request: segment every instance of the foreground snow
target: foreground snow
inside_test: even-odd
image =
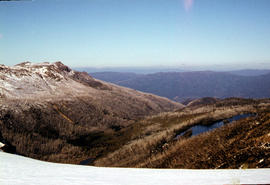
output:
[[[259,184],[270,184],[270,169],[237,170],[191,170],[147,169],[114,168],[105,168],[85,166],[60,164],[44,162],[16,155],[0,152],[0,184],[3,185],[49,185],[55,185],[59,184],[70,185],[72,184],[81,185],[89,184],[94,185],[143,185],[166,185],[189,184]]]

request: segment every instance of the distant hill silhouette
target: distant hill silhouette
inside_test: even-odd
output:
[[[146,75],[142,74],[139,74],[126,72],[99,72],[95,73],[91,73],[89,74],[95,78],[105,81],[117,84],[118,83],[129,80],[136,78],[142,77]]]
[[[245,70],[241,70],[229,71],[229,73],[242,76],[257,76],[264,75],[270,73],[270,69],[269,71],[268,69],[262,70],[246,69]]]
[[[236,75],[229,72],[198,71],[200,72],[164,72],[145,75],[141,75],[129,73],[115,73],[111,72],[97,73],[92,73],[91,75],[96,78],[141,91],[151,93],[178,101],[184,101],[188,99],[194,99],[204,97],[211,97],[222,98],[231,97],[254,98],[264,98],[270,96],[270,73],[268,73],[263,75],[255,76],[253,72],[250,76],[245,76],[249,73],[243,72],[235,72],[243,75]]]

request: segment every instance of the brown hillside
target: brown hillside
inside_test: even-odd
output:
[[[84,73],[74,71],[60,62],[35,64],[26,62],[12,67],[1,65],[0,68],[0,135],[4,143],[14,147],[17,153],[23,155],[39,159],[58,162],[78,163],[82,160],[88,158],[94,158],[117,147],[112,138],[116,136],[118,131],[133,123],[137,120],[147,115],[151,115],[166,111],[170,111],[183,107],[181,104],[173,102],[167,99],[150,94],[143,93],[130,89],[111,84],[97,80]]]
[[[95,165],[100,166],[140,167],[157,168],[186,168],[191,169],[224,168],[257,168],[270,167],[270,152],[269,148],[270,138],[270,117],[269,100],[248,100],[231,98],[210,105],[197,107],[188,107],[173,113],[163,113],[157,116],[153,116],[137,123],[136,126],[132,125],[133,135],[131,141],[112,153],[95,161]],[[251,112],[253,116],[228,123],[224,126],[196,136],[191,137],[190,128],[195,125],[210,125],[220,120],[225,120],[234,116]],[[187,131],[182,137],[175,137],[182,132]]]

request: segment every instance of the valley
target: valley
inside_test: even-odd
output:
[[[23,63],[13,67],[1,66],[1,85],[0,140],[6,145],[1,148],[5,151],[45,161],[111,167],[162,168],[210,169],[239,168],[266,168],[270,166],[270,150],[268,146],[270,142],[269,115],[270,99],[253,99],[231,98],[222,99],[212,98],[206,98],[198,99],[182,104],[158,96],[137,91],[94,79],[86,73],[74,71],[60,62],[56,63],[43,63],[39,64]],[[208,132],[200,133],[199,128]]]
[[[270,0],[262,0],[137,0],[0,0],[0,185],[179,185],[218,185],[270,184],[270,10]]]
[[[269,149],[262,147],[270,140],[269,131],[269,100],[262,100],[258,101],[239,99],[225,99],[216,104],[204,105],[198,105],[194,107],[187,107],[179,111],[168,113],[162,113],[159,115],[150,117],[138,123],[138,135],[129,143],[108,156],[97,160],[94,164],[104,166],[140,167],[161,168],[180,168],[197,169],[230,168],[240,168],[244,164],[249,167],[253,168],[262,167],[269,167]],[[196,125],[208,125],[210,126],[220,120],[224,120],[242,114],[256,114],[256,116],[247,117],[227,124],[219,128],[191,137],[191,134],[185,134],[180,137],[176,137],[181,133],[187,131],[192,127]],[[261,158],[265,160],[260,162]]]

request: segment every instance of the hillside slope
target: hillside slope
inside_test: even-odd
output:
[[[130,141],[115,151],[95,161],[94,164],[98,166],[132,167],[165,168],[207,169],[242,168],[270,168],[270,100],[258,100],[229,98],[231,99],[219,100],[214,103],[205,104],[205,101],[200,104],[197,103],[175,112],[165,113],[149,117],[127,128],[133,131]],[[212,130],[205,132],[208,128]]]
[[[156,114],[160,112],[169,111],[183,107],[183,105],[171,101],[167,99],[150,94],[143,93],[130,89],[111,84],[97,80],[84,73],[74,71],[60,62],[35,64],[27,62],[11,67],[0,65],[0,138],[19,154],[39,159],[58,162],[63,162],[78,163],[82,160],[88,158],[95,158],[104,152],[108,152],[118,145],[112,145],[112,139],[118,130],[132,124],[136,120],[148,115]]]

